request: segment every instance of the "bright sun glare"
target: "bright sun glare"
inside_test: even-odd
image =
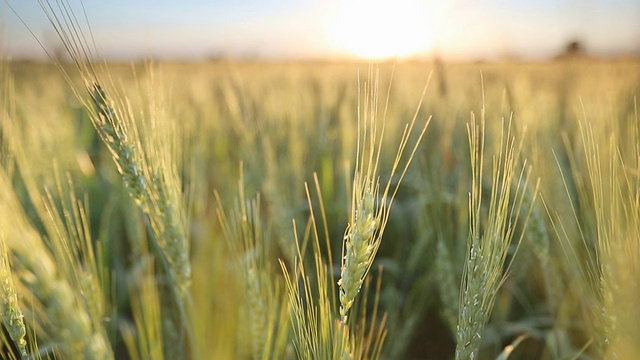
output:
[[[379,0],[373,1],[357,0],[355,1],[342,1],[329,23],[330,40],[337,50],[354,56],[375,59],[408,56],[428,52],[433,45],[433,35],[430,26],[428,9],[425,1],[407,0]]]

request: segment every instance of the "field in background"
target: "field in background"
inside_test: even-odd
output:
[[[497,358],[510,344],[515,346],[510,358],[607,358],[612,348],[627,357],[638,353],[639,332],[633,319],[640,319],[640,312],[632,305],[639,294],[640,248],[638,208],[640,199],[640,127],[636,97],[640,92],[640,62],[632,60],[607,61],[571,59],[547,63],[404,63],[379,65],[380,119],[390,90],[379,176],[386,183],[404,125],[412,119],[430,74],[431,78],[417,122],[433,117],[392,206],[389,222],[369,276],[371,287],[362,306],[377,317],[368,323],[385,320],[386,336],[381,352],[383,358],[451,358],[455,355],[460,311],[459,302],[471,228],[469,201],[473,185],[468,127],[472,114],[486,122],[483,190],[486,201],[479,226],[484,232],[492,186],[492,154],[501,152],[500,136],[511,120],[511,132],[523,145],[517,163],[531,168],[530,195],[539,179],[539,197],[525,196],[525,212],[520,219],[512,218],[516,238],[523,238],[516,253],[516,240],[507,253],[507,263],[515,252],[509,275],[496,296],[491,318],[481,338],[480,359]],[[174,128],[183,149],[176,169],[188,196],[188,232],[192,277],[193,313],[190,352],[205,358],[261,357],[251,352],[270,343],[285,357],[295,357],[292,331],[278,331],[290,323],[283,305],[269,305],[265,312],[278,315],[276,320],[264,315],[257,320],[245,310],[263,289],[244,286],[247,276],[236,268],[237,251],[228,238],[259,241],[266,254],[259,266],[276,290],[266,303],[286,292],[279,258],[291,271],[296,257],[295,236],[308,240],[311,209],[318,220],[323,211],[327,226],[318,226],[319,239],[330,238],[330,254],[322,245],[322,255],[335,279],[339,278],[342,243],[350,212],[352,178],[358,134],[358,91],[368,79],[368,64],[219,62],[198,64],[110,65],[109,70],[120,96],[127,97],[135,114],[147,103],[161,100],[162,120],[153,126]],[[136,299],[145,299],[136,277],[141,271],[146,236],[145,219],[123,184],[109,152],[93,128],[87,112],[53,64],[7,63],[2,74],[2,163],[29,224],[46,238],[47,233],[30,188],[64,190],[52,195],[61,209],[70,193],[86,203],[86,225],[102,269],[111,287],[104,290],[109,320],[101,324],[116,356],[132,353],[126,334],[137,326]],[[265,331],[252,326],[262,320],[283,338],[254,342]],[[380,280],[378,310],[374,311],[376,281]],[[69,68],[83,98],[91,100]],[[7,233],[12,221],[0,222]],[[307,253],[310,268],[314,258]]]

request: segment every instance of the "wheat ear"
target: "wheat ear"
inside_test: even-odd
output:
[[[383,145],[385,119],[382,119],[382,128],[378,129],[378,84],[379,74],[369,70],[369,81],[364,85],[365,92],[362,110],[358,106],[358,135],[350,220],[343,241],[341,277],[338,283],[340,290],[340,314],[342,323],[346,325],[349,312],[372,264],[382,239],[395,195],[428,126],[430,117],[425,123],[413,147],[412,151],[400,169],[400,163],[417,119],[422,100],[418,106],[411,122],[405,126],[390,174],[389,179],[383,189],[380,185],[379,162]],[[399,178],[392,189],[391,182],[399,169]],[[429,81],[428,80],[421,97],[424,98]],[[357,95],[360,103],[360,87]]]
[[[0,250],[0,279],[3,305],[2,306],[2,320],[9,333],[11,339],[17,347],[21,357],[25,357],[28,355],[27,350],[27,343],[25,339],[26,331],[22,312],[18,303],[18,296],[11,274],[11,270],[9,264],[6,245],[3,238]]]
[[[176,173],[174,160],[170,151],[163,151],[161,147],[174,145],[167,129],[157,129],[156,133],[136,123],[130,109],[124,104],[114,103],[99,84],[92,83],[88,88],[94,107],[91,112],[93,125],[108,148],[125,185],[130,195],[145,215],[145,222],[149,230],[152,244],[166,272],[175,307],[179,316],[179,327],[170,311],[162,312],[165,336],[165,344],[175,344],[180,342],[180,335],[187,334],[187,340],[191,339],[191,294],[190,289],[191,281],[190,244],[185,231],[186,221],[179,192],[179,179]],[[143,144],[138,131],[141,126],[144,134],[149,136]],[[151,119],[150,127],[159,127],[155,119]],[[184,354],[175,354],[180,358]],[[149,111],[157,111],[155,107]]]
[[[502,125],[499,153],[494,158],[489,209],[485,223],[481,227],[482,217],[484,150],[484,140],[485,128],[483,111],[480,126],[476,125],[474,115],[468,128],[469,136],[472,176],[472,189],[469,197],[470,229],[465,266],[461,286],[457,332],[456,359],[475,359],[478,355],[483,333],[492,311],[498,291],[507,277],[509,266],[504,271],[508,253],[514,236],[514,219],[520,218],[524,194],[527,189],[527,178],[524,166],[519,174],[517,167],[522,143],[517,144],[511,134],[511,121],[508,126]],[[528,213],[522,225],[526,226]],[[522,237],[515,244],[519,245]]]
[[[383,212],[376,211],[376,201],[378,193],[379,185],[368,183],[363,186],[359,185],[359,175],[356,175],[356,186],[361,188],[357,191],[356,206],[353,217],[353,221],[350,225],[345,236],[345,252],[341,273],[341,277],[338,283],[340,287],[340,315],[343,323],[347,323],[347,315],[362,285],[366,273],[369,269],[373,260],[372,256],[379,245],[380,235],[376,233],[382,221]]]

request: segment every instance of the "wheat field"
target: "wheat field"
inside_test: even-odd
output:
[[[640,293],[640,125],[637,96],[640,91],[640,62],[633,59],[601,60],[578,57],[546,62],[459,63],[406,61],[397,63],[216,61],[195,63],[104,63],[86,56],[87,41],[71,44],[71,61],[52,63],[2,61],[0,73],[0,215],[3,358],[262,359],[634,359],[640,355],[639,311],[635,303]]]

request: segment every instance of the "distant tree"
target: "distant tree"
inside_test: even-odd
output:
[[[584,45],[581,41],[577,40],[570,40],[565,46],[563,52],[558,55],[557,58],[570,58],[582,56],[586,55],[586,49]]]
[[[585,53],[585,48],[582,42],[581,42],[577,40],[572,40],[574,41],[571,41],[566,45],[565,52],[566,55],[581,55]]]

